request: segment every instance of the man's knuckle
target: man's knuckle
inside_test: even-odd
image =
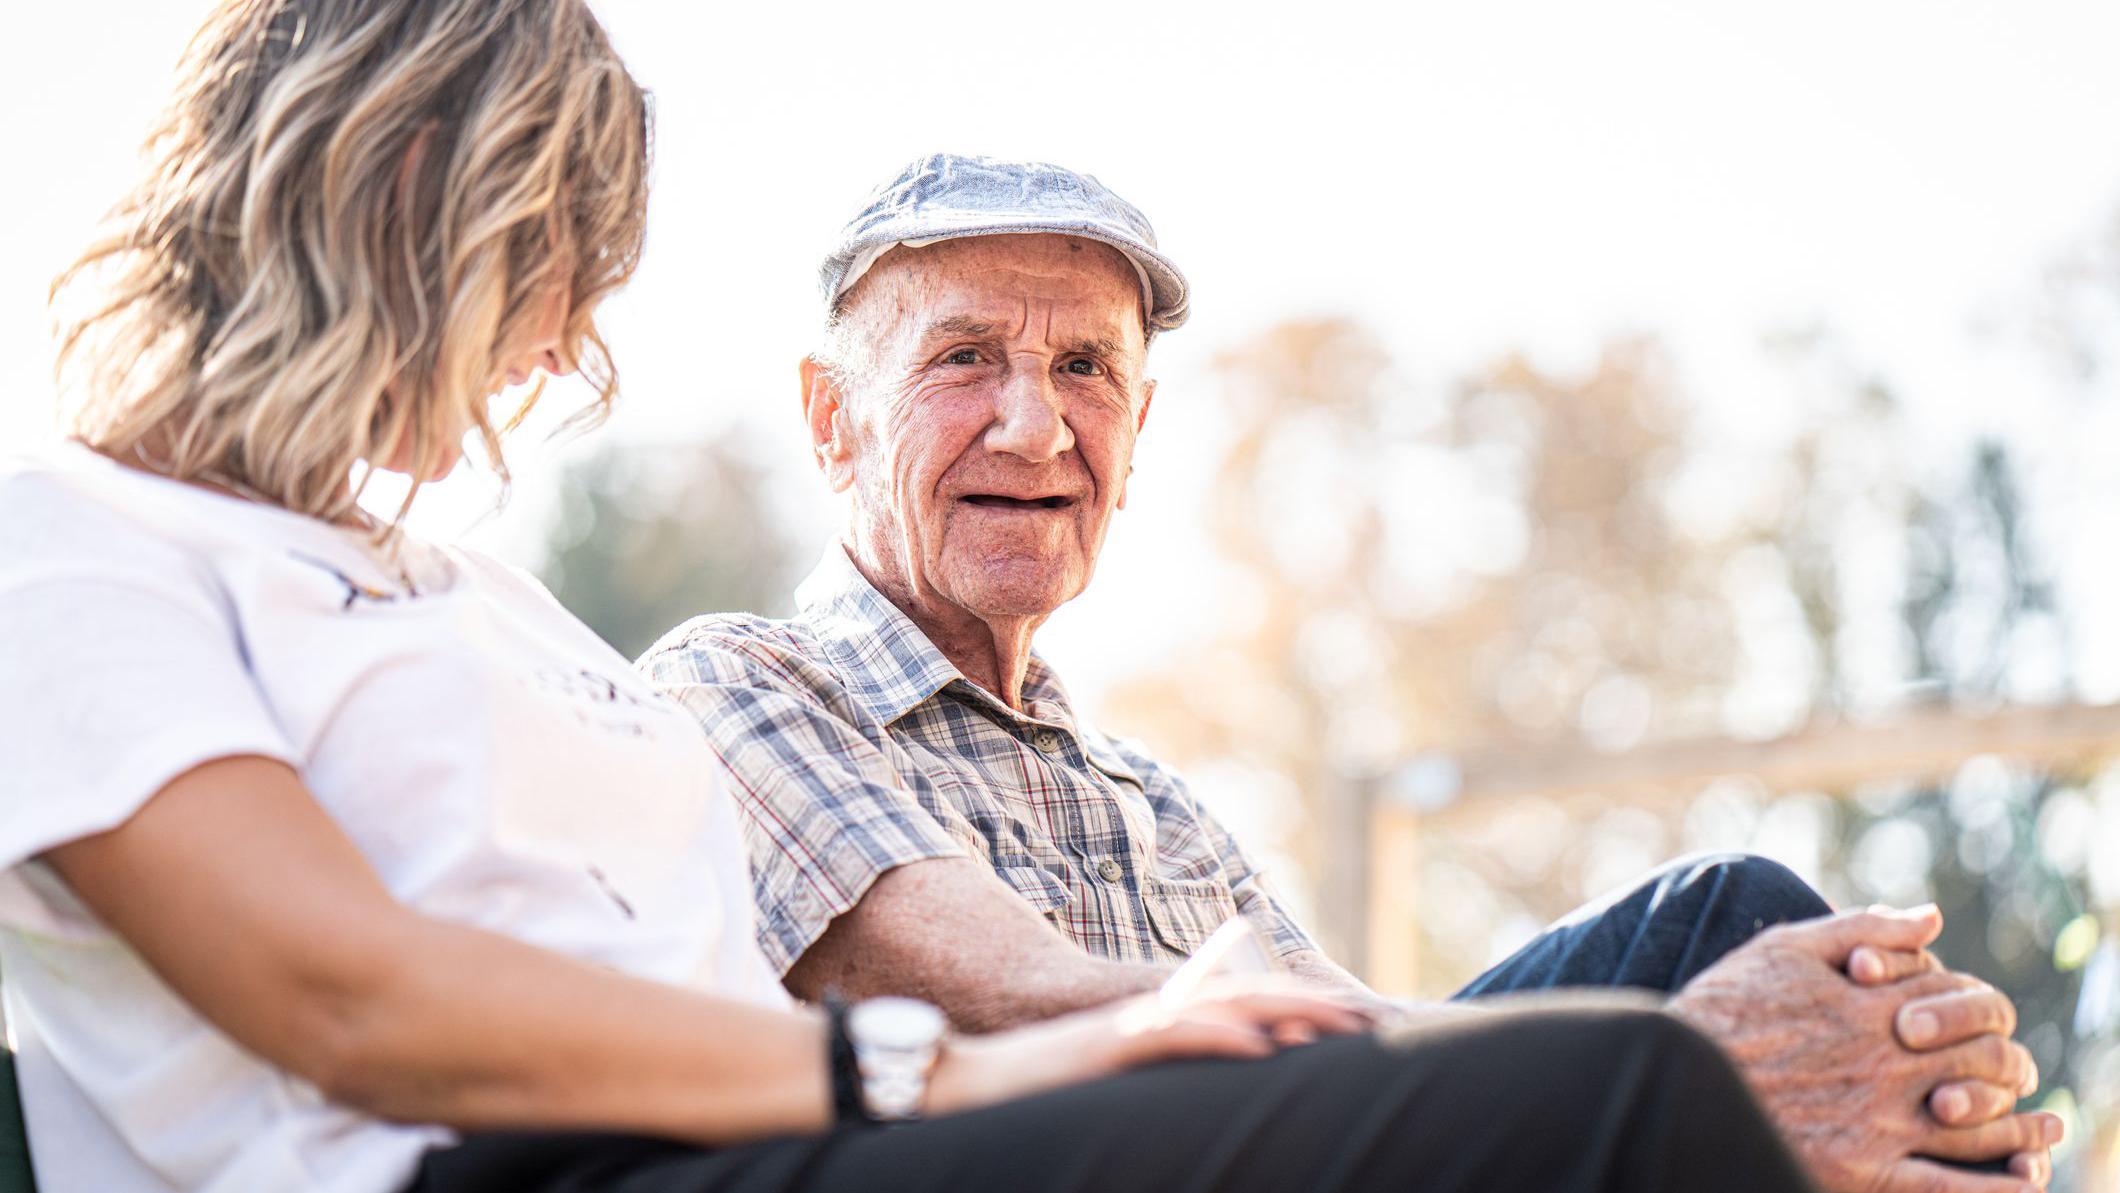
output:
[[[2017,1050],[2013,1043],[1999,1036],[1987,1035],[1978,1038],[1974,1043],[1983,1064],[1999,1073],[2011,1074],[2019,1071]]]
[[[1900,986],[1901,995],[1908,1001],[1925,1001],[1956,993],[1959,989],[1955,976],[1945,972],[1925,972],[1910,978]]]
[[[2014,1041],[2009,1041],[2008,1046],[2014,1063],[2013,1076],[2017,1079],[2012,1085],[2030,1081],[2038,1075],[2037,1062],[2027,1047]]]
[[[1876,908],[1869,908],[1850,913],[1846,924],[1866,937],[1880,934],[1890,927],[1892,922]]]
[[[1992,1011],[1996,1030],[2005,1037],[2014,1034],[2017,1026],[2017,1014],[2013,1003],[2005,997],[1998,995],[1988,1000]]]

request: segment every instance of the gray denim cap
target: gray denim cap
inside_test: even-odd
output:
[[[1141,212],[1090,176],[1050,164],[938,153],[910,164],[893,180],[874,191],[861,212],[843,228],[835,248],[820,269],[820,286],[828,313],[883,254],[900,245],[917,247],[949,239],[986,235],[1047,233],[1082,237],[1110,245],[1128,256],[1141,276],[1149,332],[1181,326],[1188,316],[1188,283],[1175,265],[1157,250],[1153,228]]]

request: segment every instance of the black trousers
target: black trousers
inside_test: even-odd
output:
[[[1258,1062],[1178,1062],[961,1115],[889,1129],[853,1129],[712,1151],[639,1137],[565,1133],[483,1134],[426,1157],[413,1193],[874,1193],[1383,1193],[1794,1192],[1810,1186],[1717,1048],[1649,1005],[1578,993],[1513,1004],[1463,1021],[1377,1036],[1330,1040]],[[1559,926],[1468,988],[1467,994],[1592,985],[1670,990],[1769,923],[1796,916],[1807,888],[1770,862],[1720,857],[1666,868],[1624,898]]]
[[[1793,1193],[1810,1188],[1718,1049],[1665,1015],[1646,1009],[1581,1006],[1510,1010],[1391,1038],[1334,1039],[1256,1062],[1178,1062],[974,1112],[901,1127],[849,1130],[708,1152],[662,1141],[597,1135],[481,1135],[429,1156],[413,1188],[420,1193],[955,1193],[1397,1193]]]

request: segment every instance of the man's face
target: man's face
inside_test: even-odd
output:
[[[848,317],[870,351],[855,392],[842,393],[837,431],[820,426],[813,400],[812,426],[836,488],[853,488],[860,536],[885,572],[920,606],[940,600],[982,618],[1043,616],[1084,590],[1113,512],[1122,505],[1135,440],[1146,415],[1153,386],[1142,377],[1146,348],[1139,277],[1124,255],[1098,242],[1054,235],[1003,235],[961,239],[888,253],[849,296]]]

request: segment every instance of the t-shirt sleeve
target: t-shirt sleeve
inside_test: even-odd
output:
[[[0,489],[0,760],[0,921],[31,931],[66,932],[69,919],[27,880],[21,866],[49,848],[121,825],[173,779],[207,761],[238,755],[261,755],[293,762],[293,751],[252,680],[233,617],[204,567],[143,528],[75,506],[86,501],[17,482]]]
[[[660,690],[682,703],[702,724],[745,816],[761,950],[783,975],[838,917],[852,908],[883,873],[914,861],[965,855],[972,827],[902,754],[883,727],[864,717],[820,668],[768,640],[724,631],[675,637],[639,664]]]

